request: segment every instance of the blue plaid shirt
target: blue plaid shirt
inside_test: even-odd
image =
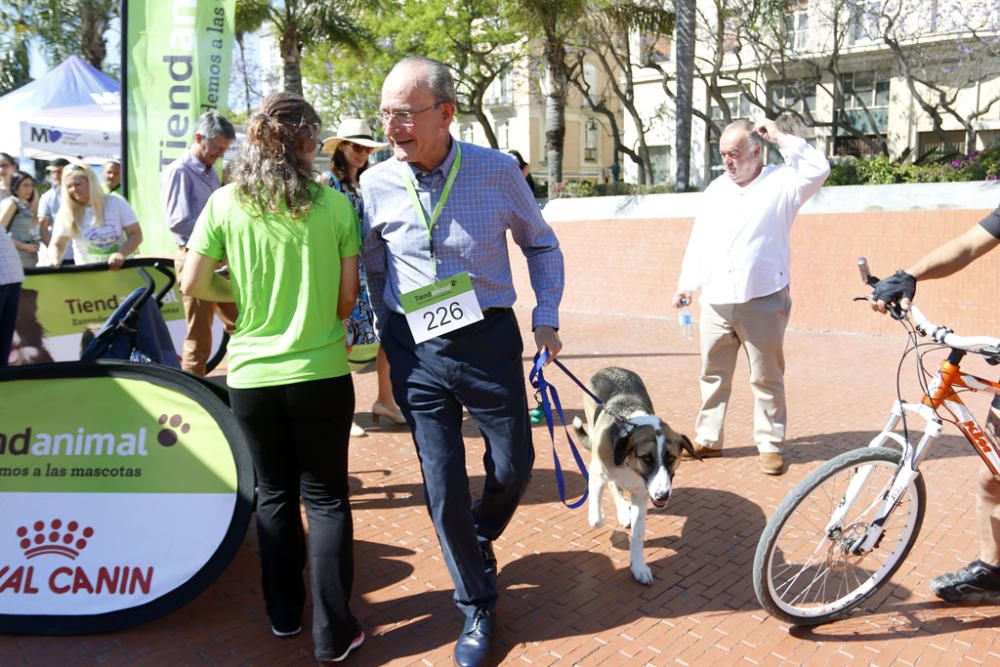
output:
[[[361,177],[362,198],[364,202],[362,259],[366,270],[373,309],[381,329],[389,311],[403,313],[399,295],[462,272],[469,272],[481,308],[511,307],[515,300],[506,235],[508,231],[527,259],[530,280],[537,302],[532,314],[532,329],[543,326],[559,327],[558,310],[564,283],[563,257],[553,229],[545,222],[516,161],[501,152],[465,143],[461,143],[462,162],[448,198],[429,236],[424,219],[415,210],[402,178],[411,180],[428,219],[437,204],[457,153],[458,142],[454,140],[445,161],[429,174],[406,162],[390,159],[367,170]]]

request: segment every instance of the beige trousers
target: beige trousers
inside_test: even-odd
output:
[[[235,303],[220,303],[183,296],[183,303],[187,327],[187,331],[183,345],[181,366],[183,370],[199,376],[205,376],[207,372],[206,367],[212,351],[212,327],[215,314],[217,313],[227,333],[232,333],[238,315]],[[182,249],[175,258],[175,274],[179,277],[184,264],[185,253]]]
[[[702,404],[696,423],[696,440],[700,445],[721,448],[724,443],[724,422],[732,388],[732,379],[740,349],[745,350],[750,365],[750,383],[754,401],[754,440],[759,452],[778,452],[785,437],[787,415],[783,376],[784,372],[783,338],[789,320],[791,305],[789,290],[786,286],[777,292],[745,303],[718,305],[702,304],[700,319],[700,340],[702,367],[700,385]]]

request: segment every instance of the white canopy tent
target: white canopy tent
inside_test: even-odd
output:
[[[77,56],[72,56],[40,78],[17,89],[0,98],[0,114],[7,122],[0,124],[0,151],[31,158],[49,159],[60,156],[81,158],[90,161],[119,157],[121,152],[121,114],[119,85],[117,81],[97,70]]]

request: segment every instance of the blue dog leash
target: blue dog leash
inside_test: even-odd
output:
[[[554,405],[565,430],[572,454],[585,481],[589,480],[588,471],[576,446],[569,432],[556,388],[545,380],[542,368],[549,358],[549,352],[544,348],[540,354],[536,354],[533,368],[529,376],[529,381],[540,398],[550,436],[557,484],[561,501],[571,510],[581,506],[586,500],[589,492],[586,486],[580,499],[572,503],[568,503],[566,499],[564,477],[555,445],[553,416],[551,407]],[[601,404],[600,400],[595,396],[561,363],[554,358],[552,362],[562,370],[589,395]]]

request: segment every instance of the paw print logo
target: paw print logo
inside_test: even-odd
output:
[[[169,417],[165,414],[159,417],[158,423],[163,427],[157,434],[157,442],[161,445],[167,447],[175,445],[179,441],[178,431],[183,434],[189,433],[190,428],[190,424],[186,423],[182,415],[176,414]]]
[[[81,527],[78,521],[72,520],[65,523],[57,518],[50,521],[47,526],[44,521],[37,520],[29,527],[24,525],[17,527],[16,534],[20,540],[19,544],[27,559],[46,554],[55,554],[74,560],[87,545],[89,539],[95,534],[92,527]]]

